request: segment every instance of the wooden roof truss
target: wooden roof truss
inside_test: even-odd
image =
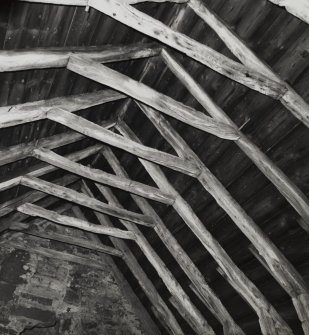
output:
[[[196,178],[230,217],[252,244],[253,251],[269,272],[291,297],[305,334],[309,335],[309,292],[303,279],[283,254],[249,216],[164,117],[164,113],[194,127],[229,141],[234,141],[281,193],[302,218],[304,223],[309,227],[309,201],[296,185],[249,139],[178,62],[172,57],[167,49],[152,45],[138,45],[102,50],[88,48],[18,51],[0,51],[0,72],[62,67],[107,86],[112,89],[79,95],[0,108],[0,128],[46,119],[62,124],[73,131],[32,142],[13,146],[0,151],[0,164],[4,165],[28,157],[34,157],[42,162],[28,173],[0,183],[0,192],[21,184],[33,190],[16,199],[0,204],[0,216],[10,215],[10,223],[2,223],[1,230],[8,229],[22,231],[26,234],[35,234],[31,228],[35,224],[41,224],[39,219],[25,225],[24,220],[30,216],[104,235],[110,236],[114,248],[53,235],[38,236],[42,238],[54,239],[107,253],[123,259],[137,280],[152,304],[154,312],[171,334],[184,334],[171,310],[163,300],[127,245],[125,239],[134,240],[158,273],[171,295],[170,301],[188,321],[197,334],[214,334],[213,330],[139,229],[142,225],[154,230],[191,281],[191,288],[223,326],[225,335],[244,334],[205,279],[150,204],[149,199],[172,206],[218,264],[218,270],[222,275],[257,314],[263,334],[292,334],[292,330],[253,282],[245,275],[208,231],[189,205],[168,180],[159,166],[163,166]],[[183,1],[179,0],[174,2],[187,4],[215,31],[241,63],[236,62],[153,19],[130,5],[142,1],[104,0],[69,0],[65,1],[29,0],[33,2],[89,6],[181,52],[219,73],[250,88],[280,101],[291,113],[309,127],[309,107],[303,99],[262,61],[214,14],[198,0]],[[177,101],[104,65],[105,63],[160,55],[168,67],[205,109],[209,116]],[[178,156],[174,156],[143,145],[129,127],[119,118],[98,125],[74,114],[83,109],[126,98],[131,97],[160,133],[175,150]],[[150,186],[131,180],[111,148],[119,148],[137,156],[158,187]],[[74,217],[62,214],[67,208],[51,211],[33,203],[46,198],[46,206],[50,195],[76,204],[73,208]],[[87,137],[93,138],[101,143],[63,157],[51,151]],[[114,174],[81,165],[78,161],[96,154],[104,156]],[[123,209],[110,186],[130,193],[133,200],[143,215]],[[74,174],[49,182],[38,178],[57,169],[61,169]],[[286,9],[308,21],[308,7],[302,2],[304,8],[293,8],[294,1],[285,1]],[[85,206],[94,211],[100,225],[89,223],[78,206]],[[94,184],[108,203],[97,200],[91,189]],[[110,216],[117,217],[127,230],[115,228]]]

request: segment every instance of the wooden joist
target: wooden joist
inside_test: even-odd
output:
[[[277,280],[294,301],[297,300],[297,296],[307,295],[309,299],[308,289],[304,280],[294,267],[282,253],[236,201],[227,190],[213,174],[209,170],[175,130],[161,114],[147,106],[143,105],[141,108],[164,138],[165,134],[169,134],[166,138],[172,146],[171,138],[183,147],[183,153],[194,161],[201,166],[201,173],[198,179],[205,189],[214,197],[217,202],[225,211],[243,233],[251,242],[256,248],[267,264],[273,277]],[[309,312],[305,323],[309,322]]]
[[[75,143],[85,138],[85,135],[75,132],[65,132],[45,138],[38,139],[31,142],[19,144],[5,148],[6,149],[0,149],[0,166],[7,164],[30,157],[34,149],[37,148],[43,147],[47,149],[53,149],[68,145],[69,144]],[[101,126],[107,129],[113,127],[115,123],[112,121],[105,121],[101,123]]]
[[[11,212],[15,211],[17,207],[27,202],[34,203],[46,197],[46,194],[42,192],[36,191],[31,191],[26,193],[25,193],[18,197],[15,197],[12,199],[0,204],[0,218],[11,213]],[[53,183],[59,185],[63,186],[67,186],[78,181],[80,177],[73,175],[66,175],[53,181]],[[74,184],[70,187],[74,188]]]
[[[213,335],[214,332],[205,319],[190,299],[181,286],[177,281],[156,252],[147,240],[142,234],[136,225],[124,220],[119,220],[127,229],[135,234],[136,238],[136,242],[148,260],[153,266],[171,294],[181,301],[182,306],[187,313],[187,317],[196,325],[197,334],[204,335],[208,334]],[[109,203],[118,206],[122,206],[110,188],[97,184],[96,185],[97,187],[102,194]]]
[[[28,176],[23,176],[21,179],[21,185],[40,191],[45,193],[74,203],[78,205],[84,206],[96,211],[112,216],[130,221],[139,224],[149,227],[153,227],[154,223],[153,219],[149,216],[136,213],[114,206],[109,205],[98,200],[94,198],[89,197],[81,193],[66,187],[65,187],[52,183],[36,178]]]
[[[138,282],[147,297],[160,317],[160,319],[164,321],[168,328],[171,333],[177,335],[184,335],[184,334],[176,319],[169,308],[161,297],[157,290],[147,275],[144,271],[132,252],[123,240],[111,237],[109,238],[113,244],[118,250],[122,251],[124,261]],[[95,212],[94,213],[99,223],[103,226],[113,227],[112,221],[106,216],[101,213]],[[86,220],[81,210],[77,207],[73,207],[73,211],[76,216],[81,219]],[[86,195],[93,197],[94,195],[84,182],[81,189]]]
[[[82,177],[90,179],[96,182],[104,184],[124,190],[157,201],[168,204],[172,204],[174,200],[168,193],[160,191],[159,189],[125,178],[121,178],[112,174],[107,173],[103,171],[87,167],[80,164],[74,162],[51,151],[46,149],[35,149],[33,152],[33,156],[45,162],[57,167],[78,175]]]
[[[167,153],[145,146],[130,140],[126,140],[121,136],[114,133],[98,125],[83,118],[70,113],[64,110],[58,109],[48,111],[47,118],[68,127],[69,128],[102,142],[119,148],[132,154],[165,166],[180,172],[193,176],[199,175],[199,170],[197,166],[193,164],[189,161]]]
[[[30,197],[29,201],[26,199],[20,203],[15,207],[15,212],[8,217],[1,220],[0,219],[0,224],[1,224],[7,220],[11,222],[23,222],[29,218],[29,216],[20,212],[16,211],[16,208],[26,203],[31,201]],[[50,206],[54,206],[59,200],[58,198],[47,196],[47,195],[40,192],[39,193],[42,194],[42,197],[36,201],[36,204],[44,208],[49,208]],[[70,210],[72,206],[73,205],[67,202],[68,203],[64,203],[56,208],[56,211],[60,214]],[[35,219],[35,223],[41,224],[47,221],[43,219]],[[78,189],[78,183],[75,184],[71,186],[74,189]]]
[[[209,309],[223,326],[228,326],[230,335],[238,335],[245,334],[235,322],[229,313],[215,293],[207,283],[201,273],[181,246],[176,239],[167,228],[159,216],[147,200],[132,194],[131,197],[144,214],[151,216],[154,219],[155,223],[154,229],[164,244],[173,256],[179,265],[194,285],[195,289],[199,292],[202,302],[206,301],[206,305]],[[104,146],[101,151],[107,161],[117,175],[124,177],[128,177],[125,169],[121,166],[120,162],[109,147]]]
[[[238,63],[205,45],[198,42],[181,33],[175,31],[159,21],[140,11],[132,6],[117,0],[110,1],[108,0],[89,0],[88,5],[96,9],[118,21],[171,47],[183,53],[207,66],[221,74],[250,88],[278,99],[287,90],[281,83],[269,78]]]
[[[103,104],[125,98],[124,95],[112,90],[101,90],[95,92],[69,96],[65,97],[59,97],[46,100],[43,100],[15,105],[0,107],[0,121],[9,113],[14,113],[19,112],[21,116],[27,117],[27,113],[46,114],[49,110],[57,108],[65,108],[66,111],[70,112],[74,112],[86,109]]]
[[[26,203],[18,207],[17,210],[20,212],[30,216],[43,218],[47,220],[61,225],[68,226],[91,232],[98,234],[101,234],[123,239],[135,240],[137,238],[133,232],[123,230],[116,228],[102,227],[102,226],[90,223],[89,222],[65,215],[61,215],[53,211],[47,210],[39,206],[30,203]]]
[[[102,146],[98,144],[68,155],[65,157],[69,160],[74,162],[75,161],[79,161],[91,156],[95,154],[100,150]],[[38,177],[47,174],[56,170],[57,169],[55,166],[43,164],[41,164],[33,167],[32,167],[31,171],[26,173],[29,176]],[[20,184],[20,180],[23,175],[23,174],[20,176],[18,176],[7,180],[2,182],[0,182],[0,191],[3,191],[15,187],[13,186],[18,186]]]
[[[215,13],[208,9],[206,5],[200,0],[190,0],[188,3],[191,9],[207,23],[218,35],[230,50],[244,65],[253,70],[255,70],[274,80],[282,83],[286,88],[286,93],[279,97],[282,103],[291,113],[308,127],[309,127],[309,106],[303,98],[287,83],[282,80],[263,60],[259,59],[241,39],[228,27],[225,24]],[[309,20],[309,3],[305,0],[307,6],[308,18]],[[302,6],[302,0],[299,0],[299,5]],[[274,2],[281,2],[283,0],[274,0]],[[297,3],[296,1],[292,0],[293,4]]]
[[[162,190],[168,191],[175,195],[176,199],[173,206],[176,211],[200,241],[206,249],[216,261],[224,273],[233,284],[233,286],[237,291],[248,303],[256,312],[259,317],[259,321],[264,335],[271,334],[264,330],[265,314],[266,312],[277,331],[277,334],[283,335],[292,334],[291,330],[287,324],[256,286],[246,276],[237,266],[218,242],[210,233],[203,224],[187,202],[180,195],[167,179],[159,167],[145,160],[139,159],[149,174],[159,187]],[[135,135],[125,123],[121,122],[116,127],[121,134],[128,138],[139,141]]]
[[[309,200],[297,186],[260,150],[258,146],[253,143],[250,139],[241,132],[239,132],[239,139],[235,142],[240,148],[253,162],[260,170],[276,187],[279,191],[303,218],[309,226]],[[162,52],[162,56],[169,68],[188,90],[197,100],[213,118],[224,121],[234,127],[236,127],[235,123],[225,113],[190,75],[167,51],[163,50]],[[180,139],[176,137],[173,141],[173,145],[177,149],[180,145],[183,149]],[[188,152],[187,146],[183,153]],[[189,156],[193,157],[191,149]],[[198,161],[196,155],[194,161]]]
[[[113,46],[109,45],[102,48],[88,46],[86,47],[66,47],[37,49],[15,50],[0,50],[0,72],[13,71],[17,71],[33,69],[60,68],[66,68],[69,58],[72,54],[77,55],[82,55],[100,63],[106,63],[151,57],[157,55],[160,51],[157,45],[153,44],[136,43],[136,44],[124,46]]]
[[[198,111],[175,100],[163,94],[158,92],[144,84],[132,79],[127,76],[98,63],[83,57],[71,56],[67,66],[68,69],[86,77],[120,91],[164,113],[192,126],[222,138],[236,140],[238,136],[236,128],[227,125],[223,122],[215,120]]]

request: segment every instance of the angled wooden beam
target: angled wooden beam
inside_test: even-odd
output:
[[[48,234],[50,233],[44,234],[34,230],[22,230],[22,234],[38,237],[42,239],[51,240],[83,248],[118,257],[122,257],[122,252],[114,248],[105,245],[101,245],[82,239],[71,236],[67,236],[56,233]],[[15,229],[14,224],[10,229],[19,231],[17,226]],[[31,224],[30,226],[29,228],[31,228]]]
[[[199,171],[197,167],[189,161],[167,153],[145,146],[130,140],[124,140],[123,137],[101,127],[101,126],[61,109],[55,109],[47,112],[47,118],[66,126],[89,137],[105,143],[119,148],[133,154],[165,166],[180,172],[182,172],[192,176],[199,174]]]
[[[95,92],[69,96],[63,97],[59,97],[46,100],[42,100],[38,101],[15,105],[0,107],[0,124],[3,117],[4,117],[9,113],[14,113],[19,112],[23,117],[27,117],[27,113],[32,113],[37,115],[41,113],[42,115],[47,113],[50,109],[55,108],[65,108],[66,111],[70,112],[74,112],[86,109],[103,104],[117,100],[124,99],[126,96],[115,91],[111,90],[101,90]]]
[[[181,286],[177,281],[156,252],[142,234],[136,225],[124,220],[119,220],[127,229],[135,234],[136,238],[136,242],[141,249],[148,260],[155,269],[171,294],[180,301],[184,309],[196,326],[197,334],[205,335],[204,334],[214,335],[214,332],[205,319],[190,299]],[[110,204],[121,206],[120,202],[118,200],[110,188],[97,184],[96,185],[100,192]]]
[[[79,161],[91,156],[95,154],[100,150],[102,146],[98,144],[68,155],[65,157],[69,160],[74,162],[75,161]],[[56,170],[58,169],[54,166],[50,165],[41,164],[39,165],[34,166],[30,172],[26,173],[29,176],[38,177],[47,174]],[[0,182],[0,192],[15,187],[13,186],[18,186],[20,184],[20,180],[23,175],[24,174],[21,175],[2,182]]]
[[[107,45],[102,48],[96,47],[67,47],[49,48],[18,50],[0,51],[0,72],[13,71],[17,71],[33,69],[60,68],[66,67],[70,56],[73,54],[86,56],[88,58],[101,63],[106,63],[151,57],[157,55],[160,51],[159,47],[153,43],[151,44],[138,43],[124,46],[117,46]]]
[[[246,136],[243,133],[239,132],[239,139],[235,142],[239,147],[253,162],[259,169],[276,187],[279,191],[302,217],[309,226],[309,200],[304,194],[259,148]],[[167,51],[163,50],[162,57],[170,69],[175,75],[185,86],[189,91],[205,109],[206,111],[216,119],[224,121],[232,126],[236,127],[236,125],[218,105],[213,100],[203,89],[175,59],[169,55]],[[190,152],[189,156],[193,157],[199,166],[201,162],[186,145],[186,149],[182,152]],[[178,138],[172,142],[177,142],[177,147],[182,144],[178,135]],[[151,114],[156,114],[151,112],[149,108],[145,107],[144,112],[150,111]]]
[[[10,222],[22,222],[29,218],[29,216],[20,212],[16,211],[16,208],[26,203],[31,201],[31,197],[28,202],[27,199],[16,206],[15,211],[15,212],[8,217],[0,220],[0,224],[2,224],[8,220]],[[47,195],[40,192],[43,196],[41,198],[36,201],[38,205],[44,208],[47,208],[54,205],[59,201],[57,198],[48,196]],[[68,203],[64,203],[56,208],[56,211],[60,214],[64,213],[70,210],[72,206],[72,204]],[[39,225],[47,221],[43,219],[35,219],[30,222],[30,223],[37,224]],[[74,189],[78,189],[78,185],[77,183],[71,186]]]
[[[37,149],[33,151],[33,156],[45,162],[53,165],[57,167],[78,175],[82,177],[90,179],[96,182],[106,184],[110,186],[118,188],[157,201],[164,203],[169,204],[173,203],[174,199],[168,193],[160,191],[159,189],[125,178],[121,178],[112,174],[110,174],[100,170],[90,168],[74,162],[53,152],[49,150],[43,149]]]
[[[6,113],[0,114],[0,129],[3,128],[20,125],[41,120],[48,119],[50,114],[52,118],[54,113],[55,114],[50,107],[47,111],[44,107],[43,109],[33,109],[21,111],[17,111],[12,109],[9,113]],[[66,111],[66,113],[70,114],[72,112],[70,111]]]
[[[31,156],[34,149],[38,147],[43,147],[49,149],[53,149],[68,145],[79,141],[85,138],[85,136],[81,134],[74,132],[69,132],[71,133],[65,132],[67,133],[62,133],[45,138],[26,143],[19,144],[17,145],[11,146],[7,148],[0,149],[0,166],[24,159]]]
[[[214,197],[217,202],[225,211],[243,233],[251,242],[256,248],[267,264],[273,277],[274,277],[291,297],[295,301],[298,297],[309,296],[308,289],[304,280],[294,267],[275,245],[245,211],[220,182],[209,170],[175,130],[159,113],[145,105],[140,107],[155,126],[164,137],[166,133],[171,134],[166,138],[170,140],[172,135],[174,141],[177,137],[177,141],[184,149],[184,154],[189,157],[201,166],[201,173],[198,179],[205,189]],[[307,320],[309,321],[309,310]],[[299,304],[294,304],[296,308]],[[305,320],[301,319],[302,323]]]
[[[193,329],[195,333],[198,333],[198,329],[195,322],[187,312],[185,308],[183,306],[181,302],[177,297],[173,296],[172,295],[169,299],[169,301],[182,317],[190,326]]]
[[[75,132],[65,132],[63,133],[57,134],[46,138],[42,138],[31,142],[19,144],[5,148],[6,149],[0,149],[0,166],[24,159],[31,156],[34,149],[38,148],[43,147],[47,149],[53,149],[68,145],[79,141],[86,138],[86,136],[82,134]],[[108,129],[112,128],[115,124],[115,121],[103,121],[100,125],[105,128]]]
[[[136,259],[134,255],[123,240],[111,237],[109,237],[114,246],[122,252],[124,261],[138,282],[147,297],[152,304],[155,309],[160,317],[160,322],[162,319],[167,326],[171,334],[178,335],[184,335],[184,334],[176,319],[169,308],[161,297],[157,290],[140,265]],[[99,223],[103,226],[113,227],[113,224],[110,219],[106,216],[98,212],[94,212],[95,215]],[[85,220],[85,217],[79,207],[74,206],[73,209],[74,214],[79,218]],[[81,188],[82,192],[83,192],[89,196],[94,197],[93,193],[90,190],[84,182]]]
[[[81,193],[65,187],[52,183],[36,178],[28,176],[23,176],[21,179],[21,185],[40,191],[45,193],[74,203],[78,205],[84,206],[96,211],[112,216],[149,227],[153,227],[154,223],[153,219],[149,216],[136,213],[114,206],[109,205],[91,197],[89,197]]]
[[[84,57],[71,56],[67,66],[68,69],[81,75],[120,91],[164,113],[192,126],[225,139],[237,139],[238,135],[236,129],[220,121],[217,121],[196,110],[177,101],[163,94],[158,92],[146,85],[130,78],[129,77],[107,67]]]
[[[229,313],[215,293],[208,284],[201,273],[181,246],[176,239],[167,228],[159,216],[147,200],[132,194],[131,197],[144,214],[151,216],[154,219],[155,223],[154,229],[164,244],[173,256],[179,265],[191,281],[199,294],[202,298],[201,299],[218,320],[224,326],[228,326],[229,332],[224,335],[244,335],[243,331],[240,328],[235,322]],[[106,160],[117,175],[124,177],[129,177],[125,170],[121,165],[120,162],[109,147],[104,146],[101,151]]]
[[[163,23],[138,10],[132,6],[117,0],[110,1],[108,0],[89,0],[88,5],[96,9],[118,21],[171,47],[183,53],[209,67],[213,70],[248,87],[273,97],[277,98],[284,94],[286,89],[282,84],[271,79],[256,71],[251,70],[239,63],[234,61],[209,47],[196,41],[181,33],[174,31]]]
[[[231,29],[227,27],[225,23],[200,0],[190,0],[188,3],[192,10],[206,22],[218,35],[230,50],[244,65],[253,70],[255,70],[274,80],[282,83],[286,87],[287,91],[280,99],[282,103],[291,113],[308,127],[309,127],[309,106],[306,102],[289,84],[285,82],[262,60],[257,57],[254,53]],[[303,0],[297,1],[292,0],[293,4],[299,3],[300,7]],[[305,0],[306,4],[309,18],[309,3]],[[282,0],[276,0],[273,2],[282,2]]]
[[[11,213],[11,212],[15,211],[17,207],[27,202],[33,203],[38,201],[46,197],[46,194],[42,192],[36,191],[31,191],[26,193],[0,204],[0,218]],[[65,175],[65,176],[57,179],[53,181],[53,183],[59,185],[63,186],[67,186],[78,181],[80,179],[78,176],[72,175]]]
[[[308,24],[309,24],[309,4],[307,0],[299,0],[295,1],[291,0],[268,0],[271,2],[279,6],[284,7],[290,13],[294,15]]]
[[[233,286],[244,299],[256,312],[259,317],[259,321],[262,329],[264,328],[265,317],[265,313],[269,316],[269,320],[271,320],[276,330],[275,334],[285,335],[293,333],[287,324],[256,286],[246,276],[237,266],[218,242],[210,233],[194,212],[190,206],[181,196],[172,185],[158,166],[144,160],[139,159],[152,178],[161,189],[171,192],[176,196],[176,200],[173,206],[176,211],[211,255],[231,282],[233,282]],[[125,123],[122,122],[117,124],[116,128],[127,138],[139,141],[137,137]],[[264,335],[270,334],[263,330]]]
[[[68,226],[95,233],[100,234],[111,236],[124,239],[134,240],[137,238],[133,232],[123,230],[116,228],[103,227],[99,225],[93,224],[86,221],[82,220],[72,217],[59,214],[53,211],[47,210],[39,206],[29,203],[20,206],[16,209],[20,212],[34,217],[38,217],[43,218],[47,220],[61,225]]]

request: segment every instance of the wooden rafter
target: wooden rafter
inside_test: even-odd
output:
[[[95,92],[69,96],[65,97],[59,97],[46,100],[42,100],[38,101],[15,105],[0,107],[0,121],[9,113],[20,113],[21,116],[26,116],[26,113],[45,114],[51,109],[60,108],[65,108],[66,111],[70,112],[74,112],[83,110],[91,107],[98,106],[110,102],[126,98],[124,95],[112,90],[101,90]]]
[[[245,275],[236,265],[217,241],[212,236],[188,204],[175,189],[167,179],[159,167],[145,160],[139,159],[142,164],[161,190],[165,190],[174,194],[176,198],[173,207],[211,255],[217,262],[224,273],[233,285],[232,285],[237,291],[257,313],[263,334],[272,334],[269,330],[274,328],[278,330],[274,334],[282,335],[292,334],[291,330],[287,324],[256,286]],[[117,124],[117,128],[125,137],[139,141],[135,135],[127,125],[122,122]],[[268,316],[267,320],[265,317],[265,312]]]
[[[24,143],[8,147],[4,149],[0,149],[0,166],[7,164],[30,157],[31,157],[34,149],[39,148],[54,149],[74,143],[86,138],[85,135],[80,134],[75,132],[65,132],[45,138],[26,143]],[[112,121],[107,121],[102,123],[101,122],[101,126],[107,129],[111,128],[115,123]]]
[[[67,155],[67,159],[74,162],[75,161],[79,161],[91,156],[95,154],[101,149],[101,145],[96,145],[92,146],[74,153]],[[47,174],[56,170],[57,168],[53,166],[49,165],[41,164],[39,165],[33,166],[31,171],[27,173],[28,176],[37,177],[39,177],[45,174]],[[2,182],[0,182],[0,191],[3,191],[14,187],[19,185],[20,183],[21,178],[23,175],[22,173],[21,175],[7,180]]]
[[[43,192],[48,194],[74,203],[78,205],[84,206],[96,211],[132,222],[146,226],[151,227],[154,225],[153,219],[149,216],[136,213],[120,208],[106,204],[94,198],[89,197],[79,192],[73,190],[69,188],[58,185],[37,178],[26,176],[21,177],[21,185]]]
[[[44,208],[49,208],[50,206],[54,206],[59,200],[58,198],[47,196],[49,195],[39,192],[41,196],[40,198],[31,202],[32,200],[30,196],[30,199],[27,198],[22,201],[14,208],[15,212],[7,217],[7,218],[1,220],[1,224],[7,220],[10,222],[22,222],[30,218],[29,217],[29,216],[20,212],[16,211],[17,207],[18,207],[28,202],[35,203],[39,205]],[[64,203],[56,208],[56,211],[60,214],[70,210],[72,206],[73,205],[67,202],[68,203]],[[35,219],[35,223],[41,224],[47,220],[39,219]],[[72,190],[73,189],[78,189],[78,183],[71,185]],[[32,192],[30,193],[36,193],[36,191]]]
[[[187,1],[193,10],[212,27],[217,31],[219,35],[227,45],[243,62],[245,66],[242,66],[212,49],[202,44],[195,41],[184,35],[173,30],[162,23],[142,13],[136,9],[130,6],[130,2],[119,1],[99,0],[68,0],[64,1],[52,0],[24,0],[30,2],[39,2],[69,5],[74,4],[78,6],[91,6],[129,26],[166,44],[173,47],[218,72],[253,89],[278,99],[299,119],[309,127],[309,106],[288,84],[283,82],[280,78],[251,52],[232,32],[228,32],[225,26],[214,16],[208,10],[200,0],[193,0]],[[309,10],[306,0],[299,0],[298,11],[297,15],[303,15],[307,18]],[[296,15],[296,7],[293,0],[286,0],[286,3],[279,0],[269,0],[286,7]],[[196,53],[194,50],[200,50]]]
[[[117,0],[110,1],[108,0],[90,0],[88,5],[132,28],[157,40],[183,53],[207,66],[221,74],[227,77],[262,93],[277,98],[284,94],[286,90],[282,84],[271,79],[256,71],[251,70],[207,46],[196,41],[181,33],[175,31],[159,21],[143,13],[132,6]]]
[[[239,138],[236,143],[247,155],[265,175],[277,188],[280,192],[290,203],[304,219],[309,224],[309,201],[305,195],[301,191],[252,141],[246,136],[243,133],[239,132]],[[186,70],[174,59],[165,50],[162,53],[163,58],[171,70],[180,80],[190,92],[194,96],[210,115],[219,120],[223,120],[227,123],[233,126],[236,126],[232,120],[228,116],[194,80]],[[176,146],[180,146],[178,142]]]
[[[164,244],[176,260],[180,266],[194,285],[195,288],[201,298],[201,300],[206,302],[206,305],[222,325],[227,327],[229,330],[224,335],[243,335],[243,332],[233,319],[213,290],[209,286],[201,273],[183,249],[176,239],[166,227],[164,223],[156,212],[147,200],[132,194],[131,197],[144,214],[151,216],[154,219],[155,223],[154,229]],[[101,152],[116,174],[123,177],[128,177],[127,173],[121,165],[120,162],[109,147],[104,146]]]
[[[135,234],[136,238],[136,242],[155,269],[171,294],[181,301],[181,303],[187,314],[187,316],[194,324],[198,334],[202,335],[207,334],[212,335],[214,332],[197,308],[193,304],[188,296],[177,281],[156,252],[147,240],[142,234],[136,225],[124,220],[119,220],[127,229]],[[110,188],[97,184],[96,185],[97,187],[102,194],[109,203],[118,206],[122,206]]]
[[[287,83],[282,80],[271,68],[268,64],[256,56],[252,50],[229,28],[224,23],[217,15],[207,8],[207,6],[200,0],[190,0],[188,3],[192,10],[206,22],[218,35],[234,55],[246,66],[251,69],[256,70],[268,77],[282,83],[287,88],[286,93],[281,96],[280,99],[282,103],[291,113],[308,127],[309,127],[309,106],[303,98]],[[304,0],[307,4],[308,19],[309,17],[309,3],[305,0]],[[302,0],[297,1],[291,0],[295,5],[298,1],[301,5]],[[274,2],[282,2],[282,0],[274,0]]]
[[[132,45],[115,47],[110,45],[103,48],[93,47],[79,47],[67,48],[69,47],[37,49],[10,51],[0,51],[0,72],[13,71],[17,71],[33,69],[58,68],[66,68],[70,55],[83,55],[92,60],[102,63],[106,63],[122,61],[152,57],[158,54],[160,50],[157,45],[153,44],[136,43]]]
[[[46,197],[46,194],[38,191],[30,191],[19,196],[0,204],[0,218],[11,213],[16,210],[17,207],[27,202],[34,203]],[[71,185],[71,188],[75,189],[77,187],[72,183],[76,183],[79,179],[79,177],[74,175],[66,175],[62,177],[52,181],[54,182],[52,183],[62,186],[66,186]]]
[[[151,289],[147,295],[154,306],[156,314],[160,316],[171,333],[184,335],[177,321],[139,265],[133,255],[121,239],[134,240],[154,267],[172,295],[170,301],[198,334],[214,334],[212,329],[134,223],[152,226],[192,282],[191,288],[223,325],[224,334],[243,334],[221,302],[208,285],[202,275],[144,197],[172,205],[219,265],[219,271],[257,313],[263,335],[270,334],[287,335],[292,333],[289,327],[258,289],[233,262],[222,247],[210,234],[188,204],[167,180],[157,163],[197,178],[253,244],[253,253],[291,297],[305,333],[309,335],[309,292],[303,279],[281,252],[254,222],[162,116],[159,111],[197,128],[225,139],[233,140],[276,187],[302,217],[307,229],[309,225],[309,200],[260,149],[238,130],[236,125],[224,112],[173,58],[163,49],[162,56],[170,68],[212,117],[207,116],[172,99],[99,63],[149,57],[159,54],[159,48],[142,44],[110,50],[100,50],[92,48],[0,52],[0,72],[57,67],[66,67],[72,71],[122,92],[107,91],[71,98],[54,99],[54,103],[46,102],[33,103],[16,106],[0,107],[0,129],[43,119],[55,121],[78,132],[45,139],[0,150],[0,166],[32,156],[54,166],[37,166],[30,173],[0,183],[0,192],[20,184],[38,190],[0,205],[0,217],[8,214],[17,208],[19,215],[39,217],[56,223],[110,236],[115,246],[120,245],[119,251],[111,248],[109,253],[123,257],[145,291]],[[230,50],[240,59],[241,64],[190,38],[175,31],[131,6],[144,0],[18,0],[23,1],[92,7],[139,31],[175,48],[219,73],[250,88],[279,100],[300,120],[309,127],[309,105],[288,84],[283,81],[261,60],[199,0],[170,0],[176,3],[187,3],[195,12],[215,30]],[[71,113],[75,111],[128,97],[137,99],[140,107],[175,150],[179,157],[144,146],[125,124],[121,122],[116,126],[122,136]],[[110,149],[97,145],[64,158],[49,150],[79,141],[87,136],[124,150],[137,156],[159,188],[152,187],[130,180]],[[75,212],[79,218],[68,217],[29,203],[42,199],[43,192],[92,209],[100,222],[100,226],[89,223],[77,207]],[[40,180],[35,177],[54,171],[58,167],[94,181],[109,205],[64,186],[76,181],[78,177],[67,176],[56,180],[60,185]],[[100,149],[117,175],[113,175],[74,163],[98,152]],[[144,214],[135,213],[123,209],[111,189],[101,184],[106,184],[132,193],[132,197]],[[300,0],[298,5],[289,0],[271,0],[309,23],[309,8],[305,0]],[[116,229],[105,214],[119,218],[128,230]],[[16,226],[8,224],[0,229],[24,229],[23,223],[16,222]],[[44,234],[28,231],[23,233],[47,239]],[[54,239],[69,243],[65,237],[53,236]],[[83,184],[82,189],[88,196],[91,191]],[[157,3],[166,0],[152,0]]]
[[[123,240],[111,237],[110,238],[113,244],[116,248],[122,251],[123,255],[123,259],[143,290],[145,294],[148,298],[152,304],[160,318],[167,327],[169,331],[173,334],[178,335],[184,335],[184,334],[176,319],[169,308],[161,297],[153,284],[136,259],[133,253],[128,247]],[[101,213],[95,212],[94,213],[99,223],[103,226],[113,227],[113,224],[109,218]],[[82,212],[78,207],[73,207],[73,211],[78,218],[85,220],[84,214]],[[89,196],[94,197],[93,193],[90,190],[84,182],[82,186],[82,191]]]
[[[203,113],[197,111],[192,108],[181,103],[163,94],[158,92],[144,84],[136,81],[118,72],[96,62],[91,61],[84,57],[71,56],[67,66],[68,69],[88,78],[118,90],[138,100],[147,104],[160,111],[192,126],[210,133],[222,138],[229,139],[238,139],[237,129],[228,125],[223,122],[214,120]]]
[[[205,189],[214,197],[217,202],[231,218],[243,233],[251,242],[256,248],[267,264],[273,277],[278,281],[293,300],[296,309],[299,309],[303,295],[309,297],[308,289],[305,282],[301,276],[288,260],[259,227],[247,214],[218,180],[195,154],[181,137],[172,127],[164,117],[154,110],[146,106],[141,106],[144,112],[162,135],[168,139],[171,146],[176,139],[178,145],[182,146],[184,154],[189,157],[201,166],[202,171],[198,179]],[[304,313],[300,312],[299,315],[301,321],[304,325],[304,329],[308,329],[306,325],[309,321],[309,312],[304,320]],[[171,140],[173,137],[173,143]]]
[[[61,215],[53,211],[47,210],[39,206],[30,203],[26,203],[18,207],[17,210],[22,213],[26,214],[30,216],[43,218],[47,220],[61,225],[68,226],[91,232],[115,237],[125,239],[134,240],[137,238],[133,232],[123,230],[116,228],[112,228],[99,226],[95,224],[89,223],[89,222],[65,215]]]
[[[44,119],[48,119],[57,122],[85,135],[111,145],[127,151],[131,153],[163,165],[180,172],[184,172],[195,177],[199,172],[197,167],[184,159],[165,153],[149,147],[144,146],[129,140],[125,141],[122,137],[109,131],[103,127],[76,115],[71,114],[72,110],[62,109],[61,108],[44,110],[44,109],[33,110],[13,111],[9,113],[4,113],[0,120],[0,128],[4,128]]]
[[[235,142],[242,150],[254,163],[267,178],[276,186],[279,191],[303,218],[309,226],[309,200],[303,193],[262,151],[246,136],[241,132],[239,132],[239,139]],[[222,120],[231,125],[236,127],[235,123],[230,119],[227,115],[213,100],[179,63],[174,59],[164,50],[162,53],[163,58],[171,70],[197,100],[204,107],[206,111],[216,119]],[[174,140],[172,145],[179,147],[180,144],[178,140]]]
[[[121,178],[117,176],[104,172],[100,170],[93,169],[74,162],[53,152],[49,150],[43,149],[34,149],[33,156],[45,162],[53,165],[85,178],[87,178],[99,183],[106,184],[110,186],[114,187],[146,197],[150,199],[169,204],[173,203],[174,200],[168,193],[160,191],[159,189],[125,178]]]
[[[197,167],[189,161],[178,157],[140,144],[130,140],[124,140],[123,137],[116,134],[100,126],[81,117],[72,114],[64,110],[57,109],[47,112],[47,118],[64,125],[87,136],[102,142],[116,147],[143,158],[165,166],[180,172],[184,172],[195,177],[199,172]]]

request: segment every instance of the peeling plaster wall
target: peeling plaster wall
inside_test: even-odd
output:
[[[145,329],[145,320],[136,313],[136,309],[125,295],[115,278],[111,265],[103,261],[106,257],[87,250],[53,241],[49,241],[22,234],[10,234],[5,235],[0,246],[0,335],[31,334],[50,334],[77,335],[81,334],[94,335],[102,334],[107,335],[118,335],[131,334],[135,335],[156,334],[151,329],[151,325]],[[77,232],[66,228],[57,227],[67,234]],[[50,224],[43,229],[55,229],[54,225]]]

